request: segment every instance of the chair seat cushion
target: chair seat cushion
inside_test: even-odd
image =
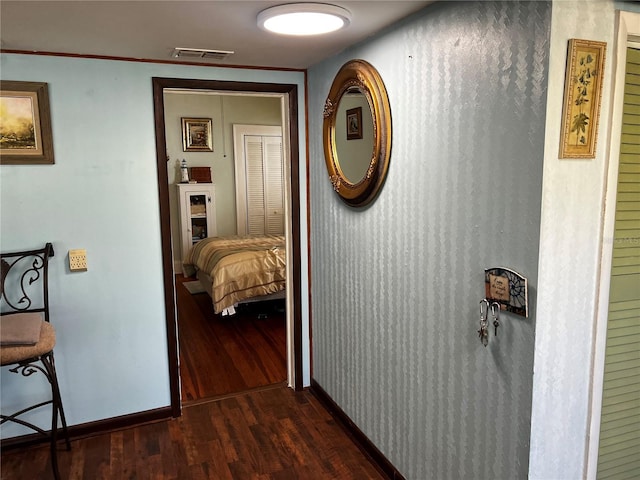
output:
[[[54,327],[40,318],[41,325],[40,326],[39,338],[35,344],[27,345],[0,345],[0,365],[3,366],[17,363],[21,361],[39,357],[44,354],[53,350],[56,342],[56,336]],[[0,336],[2,336],[2,330],[0,330]]]

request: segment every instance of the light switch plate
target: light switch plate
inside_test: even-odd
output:
[[[87,271],[87,266],[86,249],[74,249],[69,251],[69,266],[71,271]]]

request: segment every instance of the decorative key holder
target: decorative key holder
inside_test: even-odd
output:
[[[527,279],[515,271],[502,267],[485,269],[485,297],[480,302],[480,329],[477,331],[482,344],[486,347],[488,343],[489,314],[494,328],[494,336],[498,336],[498,329],[501,325],[500,320],[500,311],[504,310],[528,318],[528,290]]]
[[[528,284],[527,279],[516,271],[503,267],[490,268],[485,269],[485,298],[492,302],[498,303],[500,309],[528,318]]]

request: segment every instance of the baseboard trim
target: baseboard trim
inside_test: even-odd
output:
[[[172,418],[172,410],[170,406],[160,408],[106,419],[72,426],[68,427],[68,433],[71,441],[123,429],[166,420]],[[35,433],[0,440],[0,450],[28,447],[49,442],[49,438],[39,434]],[[59,429],[58,435],[60,438],[61,434]]]
[[[309,390],[323,405],[352,439],[356,444],[378,469],[378,470],[388,478],[394,480],[406,480],[403,476],[384,455],[358,427],[353,422],[320,385],[312,378]]]

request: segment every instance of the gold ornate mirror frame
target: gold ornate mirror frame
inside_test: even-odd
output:
[[[391,146],[391,118],[389,101],[383,81],[376,69],[366,61],[356,59],[348,62],[341,67],[334,80],[324,106],[323,136],[325,160],[330,180],[334,189],[343,201],[352,206],[365,206],[375,198],[383,184],[388,170]],[[340,163],[349,159],[340,159],[336,147],[336,119],[340,101],[345,93],[357,89],[366,97],[373,120],[373,142],[371,158],[368,169],[362,179],[354,183],[348,180],[341,169]]]

